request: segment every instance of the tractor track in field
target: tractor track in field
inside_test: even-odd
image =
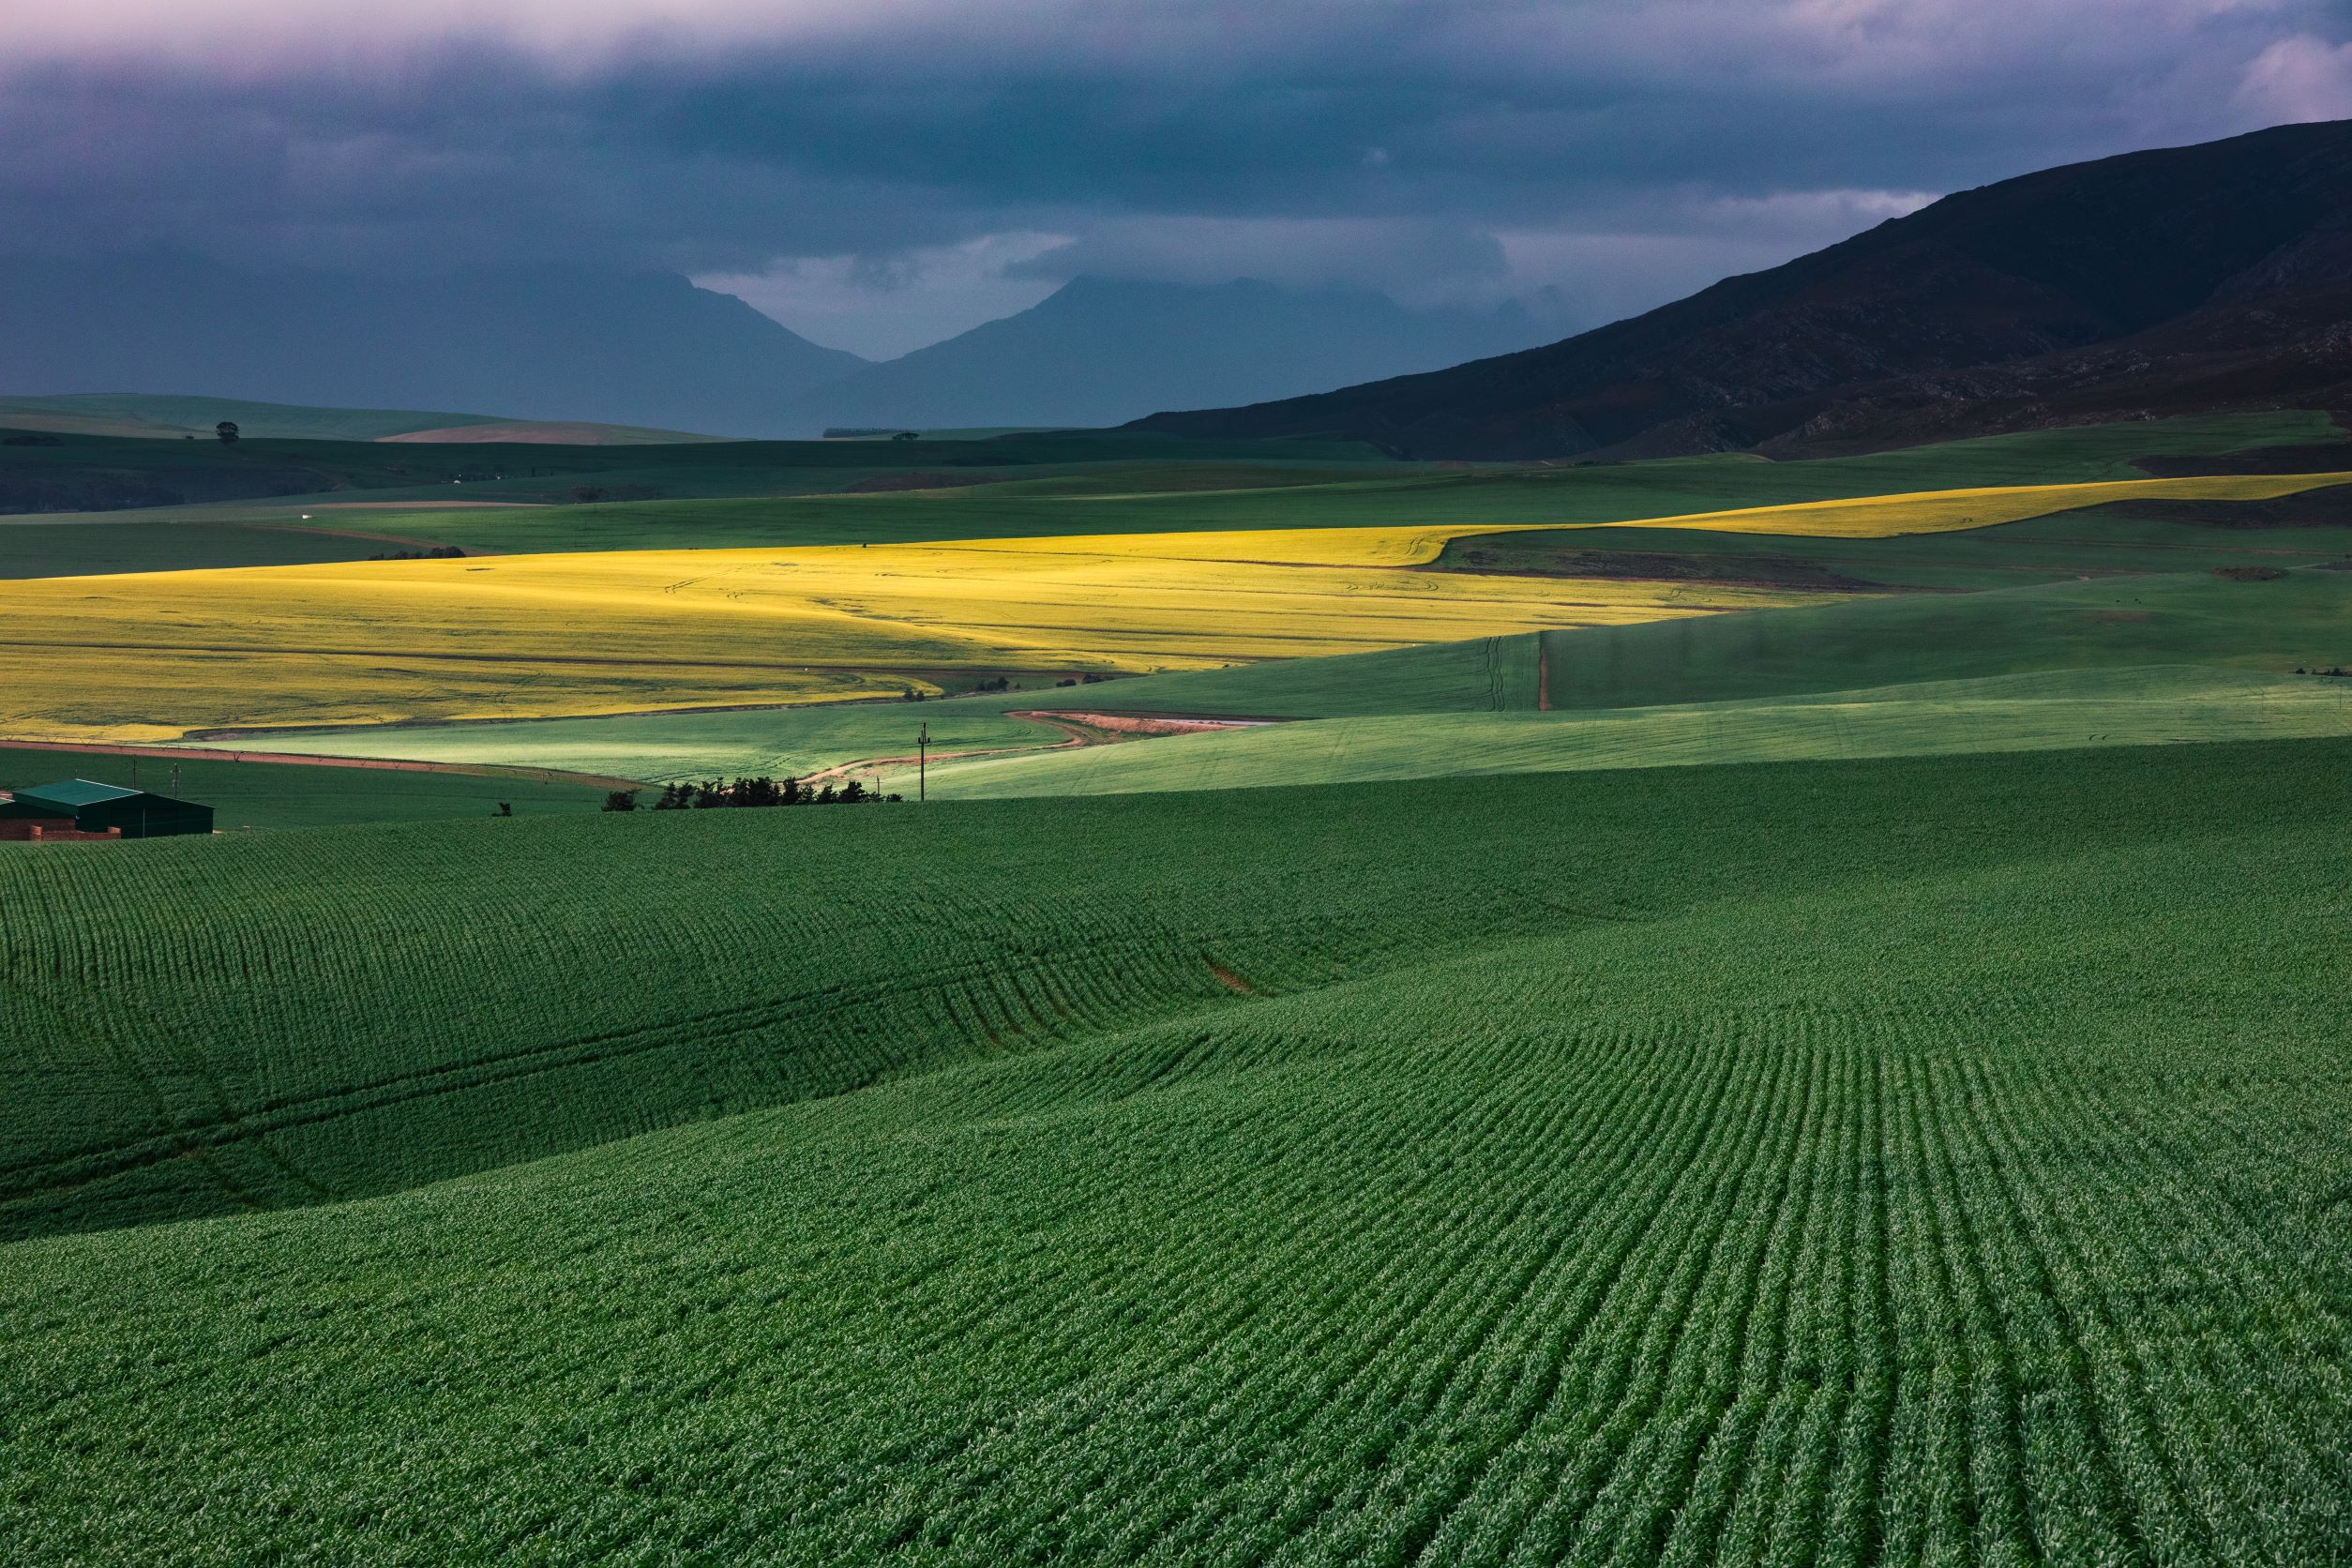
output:
[[[214,1103],[210,1114],[191,1118],[173,1111],[152,1068],[108,1033],[84,1030],[153,1106],[158,1129],[122,1142],[85,1146],[0,1169],[0,1239],[8,1239],[11,1213],[180,1159],[193,1159],[242,1207],[253,1211],[288,1206],[236,1183],[218,1159],[226,1151],[249,1148],[319,1199],[334,1196],[268,1140],[278,1135],[446,1095],[480,1093],[550,1073],[609,1064],[664,1050],[705,1050],[712,1043],[781,1032],[815,1018],[850,1016],[882,1000],[929,996],[965,1003],[964,1042],[984,1036],[994,1050],[1006,1050],[1005,1033],[1032,1042],[1022,1049],[1054,1048],[1123,1026],[1067,1014],[1049,1019],[1031,998],[1006,1032],[989,1025],[983,998],[1000,965],[989,957],[942,966],[911,982],[896,978],[819,988],[655,1019],[606,1032],[545,1040],[500,1054],[444,1063],[358,1083],[235,1103],[195,1052],[171,1064],[199,1076]],[[773,1107],[836,1098],[902,1077],[916,1076],[957,1064],[953,1053],[875,1059],[827,1078],[833,1060],[821,1049],[803,1062],[814,1073]],[[1267,992],[1231,970],[1204,958],[1207,972],[1222,991],[1212,996],[1172,989],[1162,995],[1160,1015],[1145,1009],[1146,1019],[1162,1024],[1214,1009],[1227,993],[1258,998]],[[69,1016],[38,992],[23,992],[64,1019]],[[1167,954],[1171,975],[1190,968],[1178,955]]]

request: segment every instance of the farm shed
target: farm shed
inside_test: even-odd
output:
[[[103,835],[114,830],[123,839],[212,833],[215,810],[209,807],[147,792],[80,779],[16,790],[0,810],[8,821],[64,823],[79,834]]]

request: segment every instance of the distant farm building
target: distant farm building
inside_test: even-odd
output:
[[[0,792],[0,840],[137,838],[211,833],[214,829],[213,807],[143,792],[79,779]]]

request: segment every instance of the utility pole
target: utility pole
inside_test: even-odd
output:
[[[927,721],[920,726],[918,740],[918,804],[927,802]]]

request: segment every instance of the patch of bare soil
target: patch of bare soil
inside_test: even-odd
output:
[[[1199,717],[1096,712],[1022,710],[1010,715],[1056,725],[1066,730],[1076,728],[1097,731],[1112,736],[1129,738],[1190,733],[1212,731],[1262,727],[1269,720]]]
[[[942,761],[993,756],[1032,754],[1044,751],[1098,746],[1157,736],[1260,727],[1275,720],[1190,717],[1033,710],[1006,710],[1006,716],[1047,724],[1062,731],[1064,739],[1048,746],[988,747],[928,752],[929,760]],[[822,783],[881,768],[903,768],[918,766],[919,756],[912,754],[861,759],[811,773],[804,782]]]
[[[1209,961],[1207,966],[1214,978],[1222,985],[1238,994],[1248,995],[1259,994],[1256,987],[1231,971],[1213,961]]]
[[[2237,581],[2265,581],[2280,580],[2287,575],[2284,568],[2257,565],[2233,565],[2213,568],[2210,574],[2218,578]]]

